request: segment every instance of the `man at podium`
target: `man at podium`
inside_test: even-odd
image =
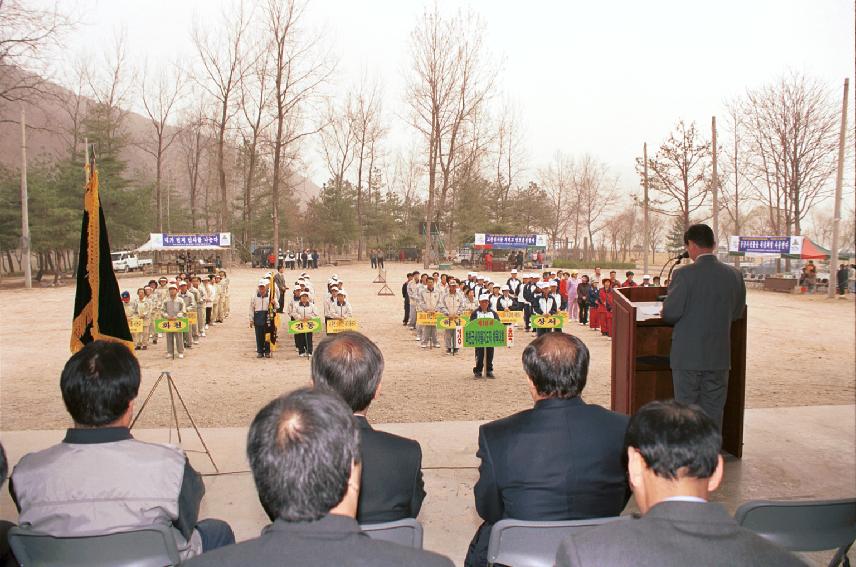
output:
[[[714,254],[715,238],[711,228],[704,224],[696,224],[689,227],[684,235],[684,244],[693,263],[676,271],[669,286],[662,313],[663,320],[674,325],[670,356],[675,399],[682,403],[698,405],[714,420],[721,432],[724,406],[726,402],[728,378],[731,362],[731,323],[741,317],[745,306],[746,292],[742,277],[737,270],[720,262]]]

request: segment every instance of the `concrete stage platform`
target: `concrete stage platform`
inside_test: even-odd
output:
[[[713,496],[732,512],[744,501],[752,499],[830,499],[856,496],[856,406],[816,406],[746,410],[744,459],[727,461],[724,486]],[[425,529],[424,547],[447,555],[461,566],[470,539],[480,522],[474,507],[472,489],[477,477],[476,449],[479,422],[436,422],[432,423],[376,424],[376,428],[416,439],[421,443],[427,496],[419,518]],[[268,521],[258,501],[244,453],[246,428],[213,428],[202,430],[202,434],[222,474],[205,478],[207,493],[202,506],[201,517],[217,517],[231,522],[239,541],[256,536]],[[43,448],[62,440],[63,430],[1,432],[0,437],[12,465],[25,453]],[[135,429],[135,436],[146,441],[167,442],[170,436],[169,430]],[[0,500],[0,519],[17,520],[14,507],[4,486]],[[205,454],[191,453],[191,461],[202,474],[215,472]],[[185,449],[201,449],[192,429],[182,429]],[[825,566],[831,554],[814,554],[805,557],[813,564]],[[625,513],[636,510],[632,498]]]

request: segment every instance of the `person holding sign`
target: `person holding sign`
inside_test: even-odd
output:
[[[290,313],[292,320],[305,322],[311,319],[318,318],[319,314],[314,304],[310,302],[309,292],[305,289],[300,292],[300,301],[296,304],[292,304]],[[295,333],[295,339],[300,357],[311,357],[313,349],[313,332]]]
[[[160,309],[162,316],[171,321],[184,316],[186,309],[184,301],[178,297],[178,286],[173,282],[168,285],[168,296],[163,302]],[[167,350],[166,358],[174,358],[175,351],[178,350],[178,358],[183,359],[184,355],[184,346],[183,337],[184,333],[168,332],[166,334]]]
[[[347,299],[347,292],[343,289],[337,290],[335,300],[330,305],[328,315],[329,319],[339,320],[350,319],[353,315],[352,307],[350,303]]]
[[[556,314],[558,310],[558,305],[555,299],[551,293],[551,286],[549,282],[542,281],[537,284],[537,288],[541,291],[541,295],[536,297],[532,307],[533,315],[547,316]],[[549,328],[537,328],[536,331],[537,338],[553,330]]]
[[[517,303],[511,295],[511,288],[506,284],[502,289],[502,295],[497,300],[494,308],[497,312],[504,311],[509,312],[517,310]]]
[[[475,353],[476,365],[473,369],[473,373],[476,378],[480,378],[486,369],[486,377],[491,379],[495,378],[493,371],[494,347],[475,347]],[[479,305],[478,309],[472,312],[470,320],[485,318],[499,319],[498,314],[490,308],[490,296],[486,294],[482,294],[479,298]]]
[[[510,278],[507,280],[506,285],[510,291],[510,295],[515,298],[518,298],[521,288],[523,284],[519,278],[518,280],[518,269],[512,269],[510,274]]]
[[[440,302],[440,294],[435,288],[435,279],[429,276],[426,281],[426,287],[421,294],[419,300],[419,311],[430,314],[432,320],[436,320],[436,315],[439,310]],[[439,344],[436,333],[436,325],[433,323],[429,325],[421,325],[421,348],[439,348]]]
[[[195,313],[197,308],[194,297],[189,291],[188,281],[178,281],[179,291],[178,297],[184,301],[187,313],[193,312]],[[191,331],[194,326],[190,321],[188,327],[183,334],[183,343],[185,348],[192,348],[193,340]]]
[[[442,299],[439,308],[440,312],[444,315],[451,318],[460,317],[463,310],[465,301],[462,295],[458,291],[458,281],[451,277],[448,281],[448,292]],[[445,338],[444,340],[446,349],[446,353],[451,355],[457,352],[456,341],[456,329],[446,329],[444,333]]]
[[[146,350],[147,346],[150,320],[149,322],[150,306],[144,287],[137,290],[137,298],[132,301],[131,306],[132,317],[139,318],[142,324],[142,329],[140,332],[132,333],[135,345],[134,350]]]
[[[250,327],[254,328],[255,334],[257,353],[257,358],[271,358],[270,344],[266,336],[268,331],[269,321],[269,313],[272,301],[275,310],[277,306],[276,298],[271,296],[268,288],[269,280],[263,278],[258,281],[258,289],[251,299],[249,316],[250,318]]]

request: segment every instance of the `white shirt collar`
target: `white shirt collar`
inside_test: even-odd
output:
[[[689,502],[702,503],[706,503],[707,500],[699,497],[691,496],[682,496],[674,496],[663,499],[664,502],[671,501]]]

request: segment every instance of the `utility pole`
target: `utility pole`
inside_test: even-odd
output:
[[[647,146],[647,141],[643,145],[644,178],[643,181],[644,192],[643,205],[643,217],[644,221],[643,230],[644,239],[643,246],[643,274],[649,274],[649,262],[647,254],[650,248],[650,232],[649,209],[649,186],[648,169]]]
[[[26,126],[25,111],[22,105],[21,112],[21,154],[22,158],[21,173],[21,214],[22,230],[21,237],[22,259],[23,265],[25,289],[32,289],[32,283],[30,241],[30,236],[28,214],[27,160],[26,155]]]
[[[713,215],[712,220],[712,229],[714,234],[714,238],[718,243],[719,235],[718,215],[719,213],[718,191],[719,187],[717,153],[718,155],[717,139],[716,118],[714,115],[711,120],[712,136],[712,211]]]
[[[844,80],[844,91],[842,104],[837,171],[835,190],[832,248],[829,269],[830,273],[828,291],[828,297],[833,299],[837,286],[837,272],[839,259],[841,212],[845,141],[846,137],[849,79]]]

